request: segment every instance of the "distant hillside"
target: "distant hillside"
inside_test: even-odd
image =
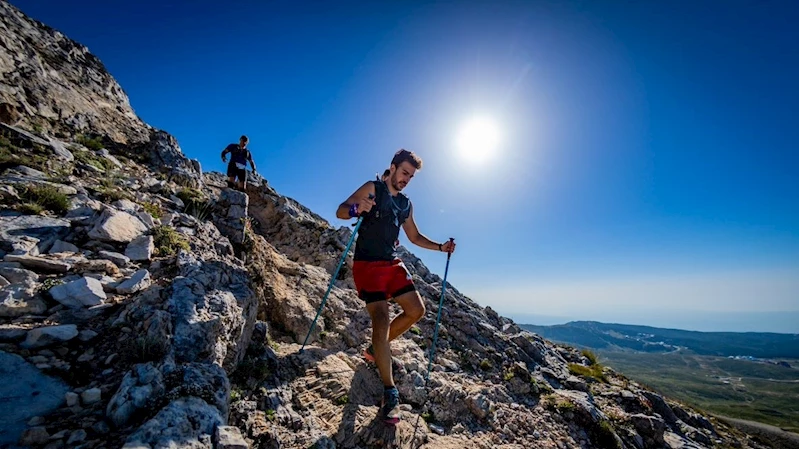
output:
[[[680,349],[686,349],[701,355],[726,356],[750,356],[760,358],[799,358],[799,334],[762,333],[702,332],[619,324],[611,324],[589,321],[576,321],[561,325],[543,326],[524,324],[520,326],[553,341],[608,351],[616,350],[655,353],[671,352]]]

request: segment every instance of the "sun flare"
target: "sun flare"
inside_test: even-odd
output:
[[[500,143],[501,137],[499,128],[495,122],[487,117],[475,117],[464,122],[458,132],[456,144],[459,154],[465,159],[474,162],[481,162],[490,159],[497,151]]]

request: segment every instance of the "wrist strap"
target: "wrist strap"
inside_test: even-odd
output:
[[[438,245],[439,251],[443,251],[442,248],[442,243],[439,243]]]

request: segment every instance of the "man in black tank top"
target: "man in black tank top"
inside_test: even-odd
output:
[[[396,423],[399,419],[399,394],[393,382],[391,355],[389,342],[401,335],[422,318],[425,311],[425,306],[412,281],[411,275],[396,254],[400,226],[404,230],[409,240],[416,245],[426,249],[448,252],[455,251],[455,242],[437,243],[420,233],[413,219],[413,208],[410,200],[402,191],[422,166],[422,160],[413,153],[403,149],[395,153],[387,175],[378,180],[366,182],[338,207],[336,215],[340,220],[364,216],[358,233],[354,255],[353,276],[359,297],[364,300],[372,321],[373,330],[372,343],[364,352],[364,357],[371,362],[375,362],[385,387],[383,402],[380,413],[387,423]],[[403,312],[390,322],[388,300],[392,300],[401,306]]]

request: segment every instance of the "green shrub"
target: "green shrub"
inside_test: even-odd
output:
[[[103,188],[97,191],[97,198],[103,202],[107,203],[116,201],[124,199],[128,200],[132,199],[130,195],[120,189],[116,188],[112,189]]]
[[[250,377],[260,382],[265,380],[271,373],[267,361],[261,358],[247,355],[244,359],[238,366],[234,376],[239,379],[246,382]]]
[[[69,207],[69,200],[67,196],[59,191],[55,186],[44,184],[24,186],[20,191],[20,197],[28,202],[39,206],[44,209],[61,215],[67,212]],[[36,210],[34,206],[30,210]]]
[[[422,334],[421,329],[417,326],[413,326],[412,328],[411,326],[410,332],[415,335],[419,336]]]
[[[161,225],[154,228],[152,232],[156,254],[159,256],[168,256],[175,255],[180,249],[189,250],[190,248],[187,238],[173,228],[165,225]]]
[[[210,215],[213,209],[213,202],[209,201],[203,201],[193,200],[186,203],[185,212],[190,215],[195,217],[200,221],[205,221]]]
[[[556,401],[555,406],[557,410],[561,413],[572,412],[574,411],[576,407],[574,403],[568,400],[563,399],[563,400]]]
[[[237,388],[233,388],[230,392],[230,403],[234,403],[239,401],[241,400],[243,395],[241,391]]]
[[[118,181],[120,181],[122,177],[112,174],[100,179],[100,186],[107,189],[116,189],[118,185]]]
[[[574,375],[579,376],[590,378],[602,382],[608,382],[603,372],[603,367],[599,364],[595,364],[587,367],[583,365],[571,363],[568,366],[569,372]]]
[[[49,291],[52,288],[58,285],[62,285],[64,283],[62,279],[52,277],[44,280],[40,286],[38,291],[41,293]]]
[[[192,188],[184,188],[175,195],[187,205],[192,202],[199,201],[203,199],[203,194],[199,190]]]
[[[484,370],[485,371],[492,369],[493,367],[492,363],[487,359],[483,359],[480,363],[480,368]]]
[[[562,414],[568,412],[573,412],[576,408],[575,404],[568,399],[564,397],[560,396],[556,394],[550,394],[542,397],[542,405],[548,410],[552,411],[556,411]]]
[[[349,402],[349,398],[348,395],[344,395],[339,397],[335,400],[335,403],[338,405],[344,405],[348,403]]]
[[[530,381],[533,386],[533,390],[537,390],[538,394],[553,394],[554,390],[549,383],[545,382],[541,382],[536,379],[531,377]]]
[[[597,447],[619,449],[621,448],[613,427],[611,423],[604,419],[601,420],[592,433],[592,440]]]
[[[91,150],[96,151],[103,149],[104,147],[100,138],[98,137],[92,138],[84,135],[80,135],[77,140],[81,144],[87,148]]]
[[[590,365],[594,365],[598,364],[598,360],[596,355],[591,351],[587,349],[581,350],[581,354],[586,357],[589,361]]]
[[[0,165],[10,166],[21,165],[43,171],[48,171],[47,163],[48,158],[29,149],[20,149],[13,145],[7,138],[3,137],[0,143]]]
[[[144,336],[139,336],[130,347],[128,356],[130,361],[136,363],[145,363],[149,361],[159,361],[166,355],[169,350],[168,343],[161,339]]]
[[[157,219],[163,217],[163,212],[161,208],[158,204],[151,202],[141,202],[139,203],[146,212],[150,214],[152,217]]]
[[[109,160],[103,157],[97,155],[89,151],[81,151],[83,150],[74,152],[74,156],[76,161],[89,165],[93,166],[101,170],[106,171],[111,170],[115,168],[114,164]]]
[[[43,207],[35,203],[26,202],[19,205],[17,208],[18,211],[25,215],[40,215],[44,211]]]

